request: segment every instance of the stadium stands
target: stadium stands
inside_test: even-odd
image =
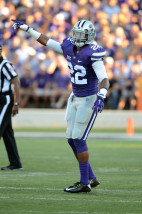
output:
[[[4,45],[5,56],[14,63],[20,78],[22,86],[21,97],[24,97],[28,89],[28,97],[21,103],[21,107],[37,107],[60,108],[64,108],[67,100],[68,94],[70,95],[71,87],[68,81],[69,76],[69,72],[65,59],[60,60],[60,56],[56,54],[47,48],[40,45],[26,34],[19,32],[21,31],[14,32],[11,27],[12,23],[10,19],[17,19],[27,23],[29,25],[41,32],[51,37],[60,42],[67,36],[68,36],[73,25],[80,19],[87,19],[93,22],[96,28],[96,41],[106,49],[107,54],[105,60],[105,64],[111,85],[105,105],[106,109],[120,109],[142,110],[141,100],[142,94],[141,87],[142,89],[142,25],[142,2],[139,0],[73,0],[69,1],[59,0],[42,0],[27,1],[1,0],[0,9],[0,43]],[[33,92],[34,87],[37,74],[41,72],[41,67],[44,68],[49,77],[48,92],[42,96]],[[29,71],[26,84],[23,80],[27,68]],[[60,78],[61,84],[56,84],[56,79],[58,75]],[[40,96],[40,102],[44,105],[39,105],[37,96]],[[62,69],[64,63],[65,70]],[[65,84],[62,83],[65,78]],[[67,92],[64,97],[65,90]]]

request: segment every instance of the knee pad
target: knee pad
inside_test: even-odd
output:
[[[74,153],[77,153],[77,150],[73,141],[74,140],[70,138],[69,140],[68,138],[68,142]]]
[[[85,141],[81,139],[74,139],[73,141],[77,151],[77,153],[81,153],[87,151],[88,151],[88,147],[87,146],[86,141]]]

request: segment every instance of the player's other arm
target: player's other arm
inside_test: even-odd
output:
[[[102,79],[102,80],[99,84],[99,90],[100,92],[101,88],[104,88],[108,90],[109,88],[109,84],[110,86],[108,78],[106,78]]]
[[[37,40],[38,42],[45,46],[46,46],[47,43],[49,39],[46,35],[42,34],[40,34],[39,38]]]
[[[104,107],[104,100],[106,97],[107,92],[109,87],[109,82],[108,78],[104,64],[102,60],[98,60],[92,64],[92,66],[96,74],[99,81],[99,91],[97,97],[97,99],[94,104],[93,109],[93,110],[95,109],[96,111],[101,113]]]
[[[92,66],[96,74],[99,81],[99,92],[101,95],[102,93],[105,99],[107,92],[109,88],[109,82],[108,78],[104,64],[102,60],[97,60],[99,61],[94,62]]]
[[[57,42],[51,39],[45,35],[38,32],[32,28],[25,24],[17,20],[11,20],[15,23],[12,26],[14,30],[20,29],[28,33],[34,38],[41,44],[45,46],[47,46],[52,49],[52,50],[57,51],[57,52],[62,54],[63,52],[63,51],[59,42]]]
[[[105,67],[103,61],[104,58],[106,54],[105,49],[102,47],[97,45],[93,47],[93,51],[94,50],[91,56],[92,68],[93,66],[94,72],[95,72],[97,77],[99,81],[98,90],[99,88],[99,94],[101,94],[103,98],[105,98],[109,87],[109,82]]]

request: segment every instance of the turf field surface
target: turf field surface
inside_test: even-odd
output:
[[[63,191],[64,187],[71,186],[74,182],[79,181],[79,176],[78,165],[65,139],[51,139],[18,138],[17,143],[24,169],[21,171],[0,171],[0,214],[22,214],[34,213],[65,214],[133,214],[142,213],[142,142],[140,141],[105,140],[92,139],[88,140],[88,146],[90,154],[90,162],[95,173],[101,185],[94,189],[89,193],[70,194]],[[4,142],[0,142],[0,160],[1,166],[7,165],[7,157],[3,143]]]

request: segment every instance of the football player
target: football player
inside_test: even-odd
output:
[[[100,184],[93,172],[90,165],[89,160],[89,155],[88,148],[86,142],[89,133],[93,125],[96,118],[98,112],[102,112],[104,105],[104,100],[106,96],[109,85],[108,77],[104,66],[103,59],[105,56],[105,52],[104,48],[95,43],[94,40],[95,34],[96,34],[94,25],[90,21],[86,20],[81,20],[76,23],[72,29],[70,37],[65,38],[61,44],[58,42],[51,39],[23,23],[16,20],[11,20],[14,21],[13,27],[15,30],[20,29],[28,33],[40,43],[45,46],[47,46],[58,53],[63,54],[67,61],[70,71],[73,93],[70,95],[68,109],[66,117],[67,119],[67,128],[66,135],[68,142],[72,149],[79,164],[80,174],[80,181],[71,186],[64,189],[64,191],[72,193],[85,192],[91,192],[91,187],[95,187]]]

